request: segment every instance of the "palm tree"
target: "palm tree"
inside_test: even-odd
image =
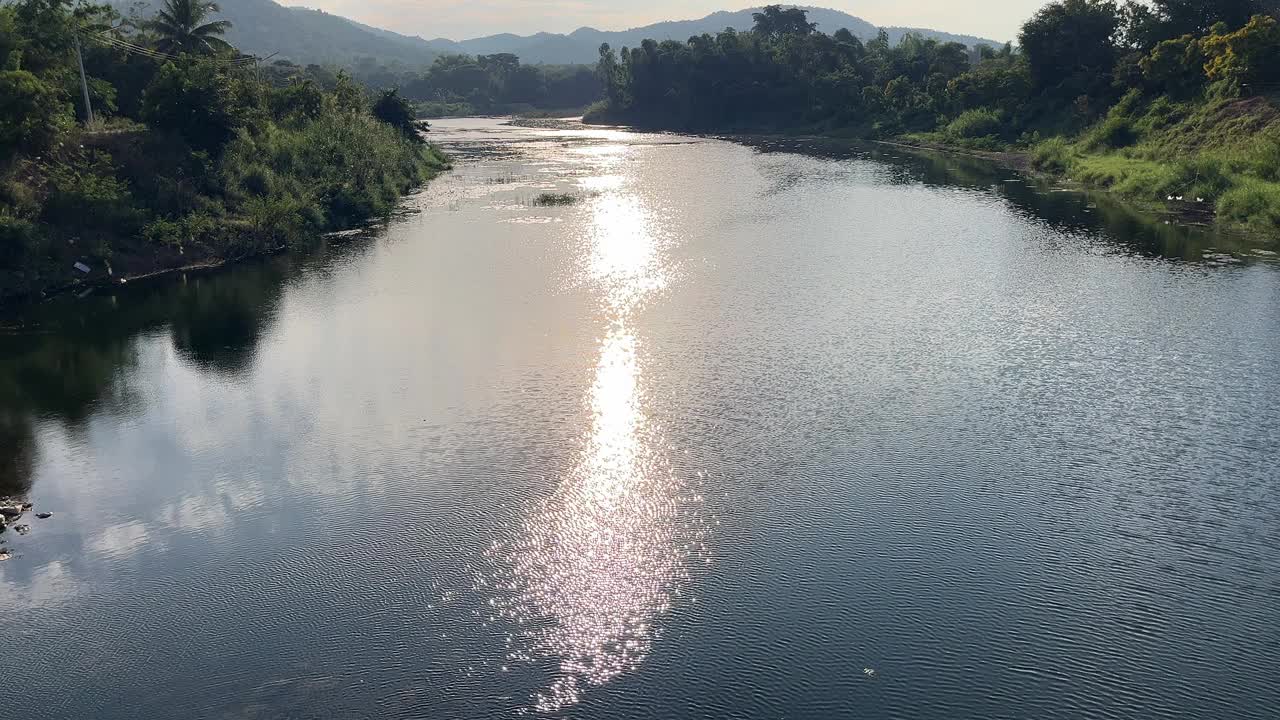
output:
[[[221,36],[232,26],[228,20],[217,20],[206,22],[211,13],[220,12],[217,2],[202,0],[165,0],[163,8],[159,10],[151,26],[160,36],[156,46],[161,52],[203,54],[212,53],[232,48]]]

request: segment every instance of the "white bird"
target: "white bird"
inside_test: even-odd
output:
[[[1197,203],[1201,203],[1205,202],[1205,199],[1201,197],[1197,197],[1196,200]]]
[[[1166,197],[1168,201],[1172,201],[1174,200],[1174,196],[1170,195]]]
[[[1178,201],[1183,201],[1184,197],[1185,196],[1177,196],[1176,199]]]

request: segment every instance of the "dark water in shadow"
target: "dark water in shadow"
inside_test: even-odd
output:
[[[376,237],[208,275],[29,308],[3,324],[26,327],[0,337],[0,493],[23,493],[54,517],[0,538],[15,556],[0,565],[0,630],[6,637],[4,682],[22,716],[37,718],[492,718],[546,715],[579,718],[1272,718],[1280,704],[1280,449],[1280,270],[1267,247],[1141,216],[1098,196],[1056,191],[977,161],[806,141],[742,143],[618,132],[522,130],[487,121],[440,121],[436,131],[459,163]],[[573,192],[573,206],[537,207],[542,192]]]

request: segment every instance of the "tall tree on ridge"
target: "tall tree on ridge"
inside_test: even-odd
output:
[[[231,27],[231,22],[226,20],[214,20],[206,22],[211,14],[221,11],[217,3],[205,0],[166,0],[152,22],[152,28],[160,37],[157,43],[157,50],[173,53],[210,54],[231,49],[230,45],[220,37]]]

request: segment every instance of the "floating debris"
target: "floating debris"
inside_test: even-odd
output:
[[[35,517],[39,519],[48,519],[52,517],[54,513],[48,512],[40,512],[35,514]]]
[[[87,265],[81,262],[75,262],[73,268],[83,274],[88,274],[91,272],[91,268]]]
[[[7,548],[0,548],[0,562],[9,561],[13,556],[11,552],[9,552]]]
[[[873,678],[877,676],[877,672],[875,669],[868,667],[864,667],[863,671],[864,675],[869,678]]]
[[[19,535],[27,535],[31,530],[30,525],[23,524],[14,526],[14,531]]]

